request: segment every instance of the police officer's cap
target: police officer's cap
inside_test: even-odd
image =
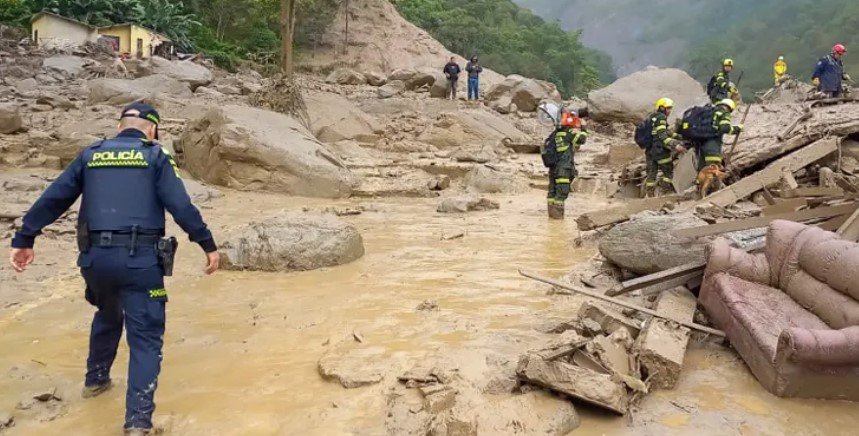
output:
[[[155,138],[158,139],[158,126],[160,122],[160,116],[156,110],[151,106],[145,103],[137,102],[126,106],[122,111],[120,119],[131,117],[144,119],[153,123],[156,125],[156,129]],[[138,113],[133,113],[134,110]]]

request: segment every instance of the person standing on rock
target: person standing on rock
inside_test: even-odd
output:
[[[715,74],[710,80],[707,86],[707,92],[710,99],[714,105],[727,98],[731,98],[732,90],[730,75],[734,66],[734,61],[731,59],[724,59],[722,65],[722,69]]]
[[[24,216],[22,226],[12,240],[11,263],[16,272],[22,272],[35,260],[34,241],[43,229],[63,214],[78,198],[82,197],[78,221],[78,264],[86,284],[85,299],[98,308],[92,322],[83,398],[95,397],[111,388],[110,372],[125,325],[130,354],[124,430],[127,435],[147,435],[153,427],[154,397],[161,364],[167,294],[163,278],[172,274],[173,257],[177,246],[175,238],[165,238],[165,208],[179,225],[207,254],[206,274],[213,274],[219,268],[219,257],[213,236],[189,196],[182,182],[174,159],[157,143],[159,115],[150,105],[136,103],[125,107],[120,116],[118,136],[102,140],[86,148],[47,189]]]
[[[448,81],[448,96],[450,100],[456,100],[458,78],[461,71],[460,67],[457,63],[455,57],[451,57],[449,62],[444,66],[443,71]]]
[[[674,161],[675,152],[682,155],[686,150],[678,141],[679,136],[670,129],[668,119],[673,109],[674,101],[668,98],[662,98],[656,102],[656,111],[649,115],[652,141],[646,152],[647,173],[645,183],[645,197],[656,197],[657,178],[661,171],[662,177],[657,181],[662,193],[674,191],[673,183]]]
[[[475,54],[466,65],[466,70],[468,74],[468,100],[479,100],[479,76],[483,70],[479,63],[478,57]]]
[[[775,86],[778,87],[786,78],[788,67],[784,56],[779,56],[776,62],[773,67]]]
[[[560,124],[550,135],[545,142],[542,152],[544,163],[549,169],[549,182],[547,199],[548,218],[562,220],[565,214],[565,202],[571,192],[571,184],[576,175],[574,155],[587,140],[588,133],[582,121],[576,114],[563,110],[560,115]]]
[[[846,51],[846,47],[842,44],[834,45],[830,54],[820,59],[816,65],[815,69],[812,76],[812,83],[818,90],[830,98],[836,98],[841,97],[842,91],[842,84],[844,80],[853,81],[844,71],[842,58]]]

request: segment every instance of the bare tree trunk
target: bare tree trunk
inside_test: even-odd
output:
[[[281,11],[280,20],[282,41],[281,68],[284,75],[291,76],[294,71],[293,45],[295,25],[296,7],[296,0],[281,0]]]

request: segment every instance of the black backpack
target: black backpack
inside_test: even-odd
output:
[[[653,132],[653,120],[651,116],[648,116],[636,127],[634,137],[636,144],[642,149],[648,149],[652,145],[653,139],[652,130]]]
[[[558,130],[554,130],[544,142],[543,146],[541,148],[541,156],[545,167],[550,168],[556,166],[560,159],[560,155],[557,149],[557,145],[555,139]]]
[[[707,89],[706,87],[708,97],[713,95],[713,90],[715,89],[716,83],[717,75],[713,75],[707,85]]]
[[[679,125],[678,133],[686,139],[697,140],[703,140],[716,138],[720,135],[714,124],[714,116],[717,109],[710,105],[693,107],[684,112],[683,116]]]

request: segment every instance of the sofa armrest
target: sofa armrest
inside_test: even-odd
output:
[[[790,328],[783,331],[779,336],[776,354],[776,363],[790,361],[798,363],[832,366],[854,365],[859,367],[859,326],[853,326],[838,330],[811,330],[799,328]]]
[[[707,247],[708,259],[705,275],[705,281],[710,277],[719,273],[724,273],[747,281],[770,286],[770,269],[769,264],[764,254],[750,254],[742,250],[731,247],[729,241],[723,238],[718,238]]]

